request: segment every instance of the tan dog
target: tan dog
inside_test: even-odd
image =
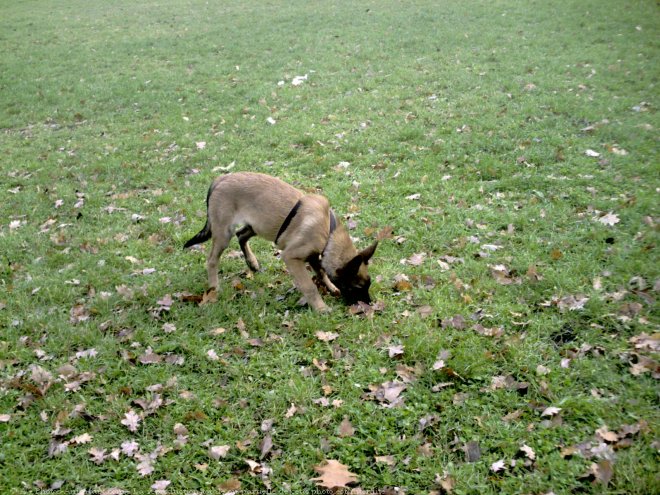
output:
[[[325,197],[314,194],[307,194],[274,177],[259,173],[239,172],[218,177],[210,186],[207,197],[207,221],[203,229],[185,244],[184,249],[212,238],[213,244],[207,258],[208,287],[218,288],[218,260],[235,233],[248,266],[253,271],[259,271],[259,264],[248,244],[250,237],[259,236],[275,243],[282,251],[281,256],[294,280],[309,305],[317,311],[328,311],[306,267],[306,262],[310,265],[332,293],[341,295],[349,305],[359,301],[370,303],[369,289],[370,283],[367,265],[377,246],[377,241],[359,253],[355,248],[346,229],[336,218]]]

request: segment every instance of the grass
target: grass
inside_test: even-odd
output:
[[[657,362],[649,348],[635,349],[631,337],[657,333],[658,158],[657,154],[658,10],[652,2],[581,1],[347,2],[112,2],[68,0],[61,2],[4,2],[0,30],[0,110],[2,187],[0,191],[0,359],[2,374],[0,401],[0,484],[15,494],[49,488],[149,492],[157,480],[170,480],[169,491],[257,490],[311,494],[317,464],[336,459],[357,475],[362,490],[415,493],[650,493],[657,491],[658,429]],[[297,306],[291,280],[267,242],[253,243],[264,271],[248,278],[241,258],[223,257],[218,303],[200,306],[183,302],[178,295],[205,290],[204,256],[180,248],[204,223],[204,196],[211,178],[227,170],[255,170],[273,174],[306,189],[321,189],[344,219],[349,215],[360,247],[386,226],[393,227],[394,238],[381,242],[372,267],[373,295],[384,307],[369,318],[352,317],[338,301],[325,297],[335,311],[321,317]],[[382,407],[372,390],[388,381],[407,382],[401,407]],[[136,457],[110,453],[132,438],[144,455],[156,451],[152,474],[140,476]],[[130,409],[144,416],[134,433],[120,422]],[[222,460],[209,458],[208,445],[231,446]],[[479,459],[466,458],[469,441],[480,445]],[[106,449],[106,459],[95,465],[89,449]],[[593,441],[581,454],[567,455],[565,448]],[[175,424],[185,425],[187,441],[176,442]],[[346,417],[354,434],[342,437],[337,430]],[[619,436],[603,440],[595,431],[605,426]],[[498,283],[491,269],[499,264],[509,270]],[[481,335],[476,321],[485,328],[503,330],[500,336]],[[148,347],[164,361],[143,364]],[[318,340],[318,330],[339,334],[332,342]],[[403,345],[403,355],[389,358],[388,346]],[[274,446],[262,457],[261,443],[269,434]],[[520,453],[524,444],[534,449],[534,462]],[[87,444],[72,440],[86,432],[93,438]],[[456,314],[464,317],[465,325],[447,324]],[[140,406],[159,395],[161,407]],[[639,433],[624,433],[623,425],[639,425]],[[48,449],[64,443],[67,449],[56,456]],[[611,226],[603,222],[610,211],[619,221]],[[568,296],[589,298],[580,308]],[[308,76],[296,87],[294,76]],[[411,256],[425,253],[420,265]],[[491,469],[501,459],[506,469]]]

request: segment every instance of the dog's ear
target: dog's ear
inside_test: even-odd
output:
[[[338,274],[343,278],[350,278],[354,277],[357,273],[360,267],[364,261],[360,252],[355,257],[348,262],[348,263],[338,270]]]
[[[372,245],[366,248],[359,253],[359,255],[362,259],[365,264],[368,264],[369,259],[372,257],[377,247],[378,243],[377,239]]]

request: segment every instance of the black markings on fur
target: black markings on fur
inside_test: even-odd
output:
[[[330,234],[332,234],[335,230],[337,225],[337,221],[333,210],[330,210]]]
[[[301,205],[301,201],[298,200],[285,219],[280,228],[275,239],[275,244],[277,244],[279,238],[286,230],[297,213]]]
[[[210,239],[212,235],[209,221],[208,216],[208,212],[210,197],[214,189],[215,183],[213,183],[209,188],[207,194],[206,200],[207,212],[207,219],[205,224],[202,230],[184,244],[183,249],[205,242]]]
[[[236,233],[242,253],[243,253],[246,263],[251,271],[256,272],[258,271],[258,266],[251,264],[250,259],[248,255],[248,249],[247,244],[249,240],[253,237],[257,235],[254,231],[250,225],[246,225],[238,231]]]

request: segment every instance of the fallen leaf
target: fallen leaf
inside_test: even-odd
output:
[[[502,471],[506,468],[504,460],[500,460],[493,463],[490,467],[491,471],[496,472]]]
[[[598,218],[598,222],[608,226],[613,226],[621,221],[617,214],[612,213],[614,212],[610,212]]]
[[[241,483],[237,478],[231,478],[228,480],[223,482],[218,485],[218,489],[224,493],[240,493]]]
[[[213,446],[209,447],[209,451],[208,453],[211,458],[215,460],[218,460],[225,457],[228,453],[230,449],[230,446],[225,445],[223,446]]]
[[[316,331],[315,335],[320,341],[329,342],[333,341],[339,337],[339,334],[331,332],[320,331]]]
[[[343,438],[350,437],[354,435],[354,429],[350,421],[347,416],[345,416],[339,426],[339,436]]]
[[[138,452],[139,448],[139,443],[134,440],[130,440],[122,443],[120,447],[121,447],[122,454],[123,452],[127,457],[132,457]]]
[[[589,297],[582,295],[570,295],[562,298],[557,301],[557,305],[560,311],[563,312],[566,310],[572,311],[584,309],[585,304],[589,301]]]
[[[613,475],[613,466],[611,460],[602,460],[597,463],[592,463],[586,476],[589,478],[593,478],[593,483],[607,486],[611,480]]]
[[[259,446],[261,455],[260,456],[261,460],[269,454],[273,447],[273,443],[271,434],[267,433],[264,437]]]
[[[442,477],[438,474],[436,474],[435,483],[441,487],[447,494],[451,494],[455,487],[456,483],[456,479],[450,475],[445,472]]]
[[[316,478],[312,478],[311,481],[315,481],[317,485],[329,489],[344,488],[351,483],[355,483],[359,480],[356,475],[348,470],[348,467],[335,460],[327,460],[325,464],[314,466],[315,471],[321,475]]]
[[[206,290],[203,295],[201,301],[199,302],[199,306],[201,306],[217,302],[217,293],[215,289],[213,288],[209,288],[211,289]]]
[[[421,253],[416,253],[411,256],[407,259],[404,259],[400,260],[400,263],[405,265],[406,264],[413,266],[419,266],[423,264],[427,256],[428,255],[424,252],[419,252]]]
[[[375,456],[374,458],[376,462],[377,463],[381,463],[385,464],[389,466],[394,466],[396,463],[395,457],[391,455],[388,455],[384,456]]]
[[[596,435],[606,442],[613,443],[619,441],[619,436],[614,432],[610,431],[606,425],[605,425],[595,431]]]
[[[629,341],[634,345],[635,349],[653,352],[660,353],[660,333],[656,333],[652,335],[649,335],[645,333],[642,333],[633,337]]]
[[[162,362],[163,358],[161,355],[154,353],[151,348],[147,348],[145,354],[138,356],[138,361],[143,364],[157,364]]]
[[[285,414],[285,418],[289,418],[293,416],[298,410],[298,409],[293,402]]]
[[[561,408],[550,406],[552,407],[548,407],[542,412],[541,416],[554,416],[558,414],[561,410]]]
[[[92,458],[91,461],[98,465],[102,464],[105,460],[106,453],[106,449],[96,448],[98,447],[94,447],[90,449],[89,448],[88,452],[91,456]]]
[[[434,313],[434,309],[432,306],[428,305],[423,305],[425,306],[418,307],[416,311],[419,316],[423,319],[428,317],[430,316]]]
[[[129,431],[133,432],[137,431],[138,426],[141,420],[140,416],[131,409],[129,412],[125,413],[125,418],[121,420],[121,423],[127,427]]]
[[[520,278],[513,277],[509,270],[505,265],[500,264],[490,266],[491,271],[491,275],[493,276],[497,283],[503,285],[520,284],[521,282]]]
[[[393,238],[393,227],[389,226],[386,226],[380,231],[376,234],[376,239],[380,241],[380,240],[389,239]]]
[[[71,442],[79,445],[91,442],[93,438],[90,434],[86,433],[76,436],[71,439]]]
[[[158,480],[152,484],[151,487],[154,492],[158,495],[165,495],[167,492],[167,488],[171,483],[171,481],[167,480]]]
[[[523,445],[520,449],[528,459],[532,460],[536,460],[536,455],[533,449],[524,443]]]
[[[462,330],[466,328],[466,322],[465,318],[461,315],[456,315],[447,319],[442,319],[441,324],[442,328],[453,328],[458,330]]]
[[[387,347],[388,351],[389,358],[393,358],[404,354],[404,346],[402,345],[393,345]]]

